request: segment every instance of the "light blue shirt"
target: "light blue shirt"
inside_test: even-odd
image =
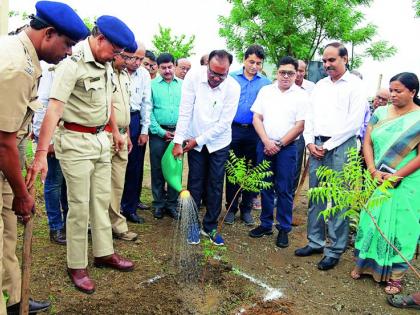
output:
[[[150,75],[147,70],[141,67],[131,74],[131,84],[130,107],[130,112],[139,111],[141,118],[140,123],[142,126],[141,130],[141,134],[148,134],[148,130],[150,125],[150,114],[152,106],[151,103],[151,82]]]

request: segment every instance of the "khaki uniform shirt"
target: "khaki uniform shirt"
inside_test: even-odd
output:
[[[130,76],[126,70],[119,71],[115,69],[114,72],[113,80],[116,87],[112,96],[112,104],[114,109],[116,121],[119,128],[124,128],[129,126],[130,122]]]
[[[112,79],[113,71],[111,66],[108,62],[104,65],[96,62],[91,51],[88,38],[82,42],[81,49],[65,60],[57,67],[50,94],[50,98],[56,99],[64,103],[64,110],[62,120],[66,122],[76,123],[84,126],[93,127],[105,125],[109,121],[110,113],[111,100],[113,89]]]
[[[22,137],[28,132],[22,132],[28,129],[28,125],[32,117],[33,111],[41,106],[37,99],[37,90],[38,82],[42,72],[39,60],[33,45],[26,33],[23,31],[19,35],[0,38],[0,130],[6,132],[18,132],[18,138]]]

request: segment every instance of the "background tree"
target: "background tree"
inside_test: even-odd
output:
[[[369,23],[363,26],[364,15],[360,10],[360,6],[368,6],[373,0],[250,0],[246,1],[238,0],[226,0],[232,4],[232,9],[229,16],[219,16],[219,22],[222,26],[219,30],[219,34],[226,39],[228,48],[235,52],[238,58],[242,59],[243,53],[249,45],[257,43],[265,48],[269,61],[276,65],[281,56],[290,55],[308,61],[313,60],[317,53],[321,53],[320,48],[330,40],[338,40],[347,44],[352,60],[349,65],[356,69],[361,63],[362,59],[369,56],[375,60],[381,60],[395,54],[397,49],[384,40],[376,42],[372,41],[377,33],[377,26]],[[356,47],[370,45],[363,51],[356,54]]]
[[[193,51],[194,46],[195,34],[188,38],[183,34],[179,36],[173,36],[171,28],[166,28],[159,25],[159,33],[154,35],[153,36],[152,42],[155,48],[155,52],[159,55],[160,53],[167,52],[173,55],[175,59],[186,58],[194,54]]]
[[[416,14],[417,17],[420,17],[420,0],[414,0],[414,7]]]

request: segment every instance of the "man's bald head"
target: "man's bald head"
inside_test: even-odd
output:
[[[390,98],[390,94],[389,90],[385,88],[382,88],[377,91],[375,98],[373,102],[373,106],[375,109],[380,106],[383,106],[387,105]]]

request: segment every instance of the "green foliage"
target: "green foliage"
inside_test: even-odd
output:
[[[289,55],[308,61],[312,59],[328,41],[337,40],[347,43],[352,43],[353,47],[369,44],[377,34],[377,27],[372,24],[364,25],[365,15],[360,11],[360,7],[369,5],[372,1],[368,0],[252,0],[245,1],[240,0],[226,0],[232,4],[232,9],[229,16],[219,16],[219,22],[222,26],[219,30],[219,34],[226,39],[228,48],[234,51],[241,60],[244,52],[250,44],[259,44],[265,48],[269,63],[277,64],[281,56]],[[388,46],[377,46],[370,47],[365,53],[375,52],[375,58],[379,56],[384,58],[394,53],[395,48]],[[359,58],[359,62],[366,55],[362,54]]]
[[[270,162],[265,160],[261,163],[254,167],[252,166],[251,161],[246,161],[245,157],[239,159],[231,149],[229,152],[229,159],[226,164],[226,170],[227,178],[229,182],[235,185],[239,185],[243,190],[254,192],[258,192],[262,189],[269,189],[273,184],[264,180],[274,174],[270,171],[266,171],[270,166]]]
[[[227,250],[228,249],[224,246],[215,246],[209,239],[205,239],[202,243],[203,263],[207,263],[209,259],[217,257],[220,259],[224,258],[223,257],[223,255]],[[216,229],[212,232],[216,233]]]
[[[416,17],[420,17],[420,0],[413,0],[414,4],[413,5],[416,13]]]
[[[194,47],[195,35],[192,35],[189,39],[183,34],[179,36],[173,36],[171,28],[166,28],[159,25],[159,34],[155,34],[153,37],[152,42],[155,48],[155,51],[158,55],[165,52],[169,53],[173,55],[175,59],[186,58],[194,54],[192,51]]]
[[[82,19],[84,23],[90,31],[91,31],[95,24],[95,22],[97,18],[97,17],[92,18],[88,17],[86,17]]]
[[[350,148],[347,153],[348,155],[348,160],[341,171],[332,170],[324,166],[319,167],[316,174],[320,182],[318,187],[312,188],[308,191],[309,199],[314,202],[325,202],[331,206],[321,212],[325,219],[338,214],[348,217],[357,224],[359,220],[359,214],[362,209],[369,210],[380,206],[383,201],[390,197],[389,189],[393,188],[392,184],[393,178],[386,180],[379,184],[377,178],[373,179],[369,171],[362,167],[362,160],[356,148]],[[376,189],[378,189],[378,193],[373,194]]]

